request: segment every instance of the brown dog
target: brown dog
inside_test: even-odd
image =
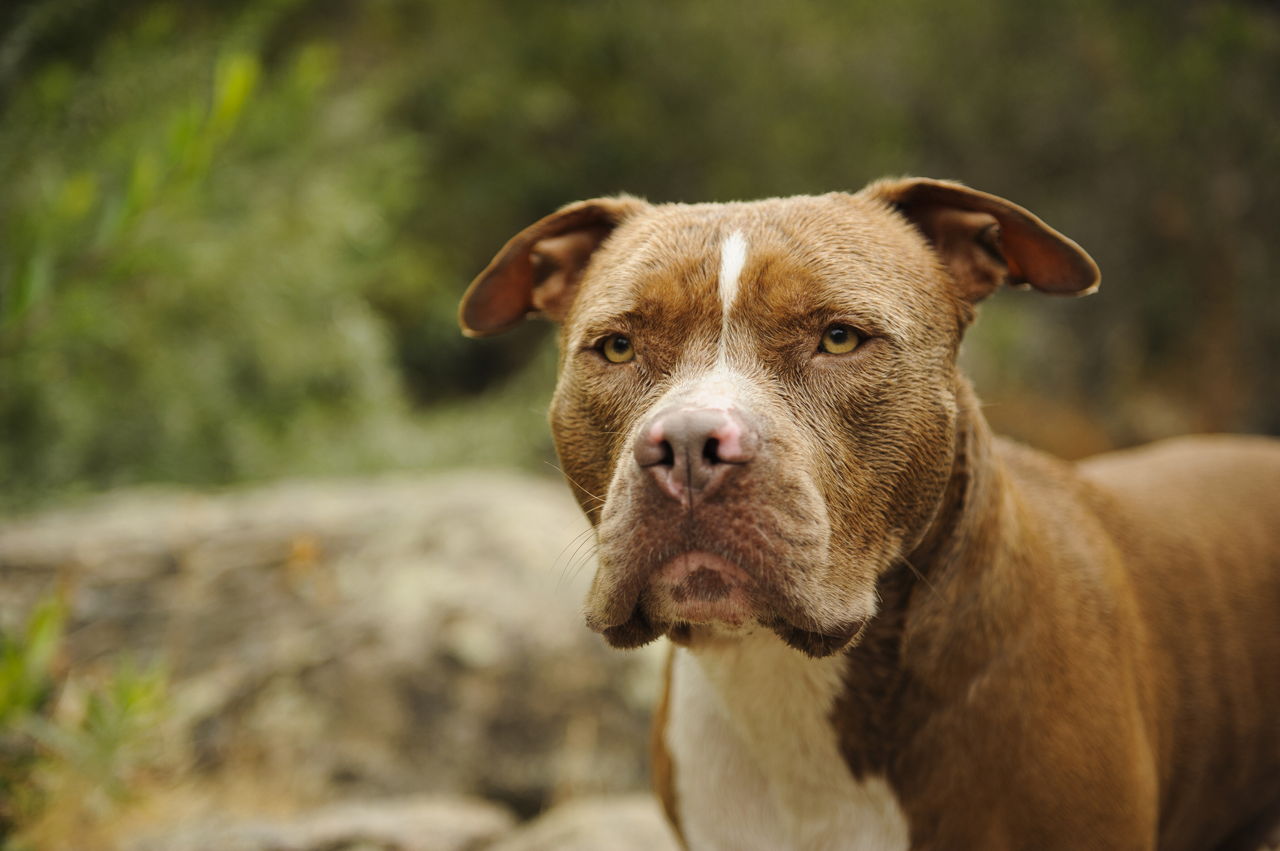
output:
[[[1256,438],[1187,438],[1070,465],[992,437],[955,357],[977,302],[1004,281],[1062,294],[1085,294],[1098,286],[1097,266],[1078,246],[1010,202],[951,183],[913,179],[877,182],[860,192],[739,204],[658,205],[624,197],[575,203],[521,231],[473,283],[462,304],[461,325],[472,336],[501,332],[536,311],[561,323],[562,362],[550,417],[563,467],[598,535],[600,563],[586,606],[587,623],[617,647],[636,647],[665,634],[676,643],[654,737],[656,786],[681,837],[693,849],[1202,849],[1249,846],[1276,813],[1280,790],[1280,443]]]

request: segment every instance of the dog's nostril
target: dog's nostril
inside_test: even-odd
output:
[[[705,442],[702,453],[703,457],[708,463],[713,464],[721,463],[721,459],[719,456],[719,439],[712,437]]]
[[[673,447],[669,441],[663,440],[660,445],[661,457],[655,464],[662,466],[673,467],[675,462]]]
[[[634,442],[632,450],[636,463],[643,468],[673,468],[675,463],[675,453],[673,444],[656,429],[650,429],[647,433],[641,434]]]

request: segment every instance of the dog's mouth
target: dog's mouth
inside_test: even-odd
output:
[[[811,618],[778,603],[744,568],[719,555],[703,551],[690,551],[670,558],[653,571],[647,582],[628,595],[618,587],[606,606],[588,606],[587,623],[594,630],[601,633],[609,644],[618,648],[637,648],[665,634],[679,643],[687,643],[694,632],[702,628],[730,632],[756,624],[774,631],[786,644],[813,657],[829,656],[856,641],[865,625],[865,618],[854,618],[839,624],[819,627]],[[629,608],[625,597],[631,596]]]

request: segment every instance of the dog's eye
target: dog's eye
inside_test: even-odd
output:
[[[825,330],[820,341],[819,348],[821,352],[837,355],[849,353],[858,347],[862,340],[857,331],[847,325],[839,324],[833,324]]]
[[[635,352],[631,342],[627,336],[615,333],[605,338],[600,345],[600,349],[605,358],[612,363],[619,364],[628,362],[634,359]]]

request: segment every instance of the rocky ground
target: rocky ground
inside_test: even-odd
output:
[[[332,804],[285,818],[262,819],[215,819],[143,832],[126,840],[121,847],[127,851],[676,851],[677,847],[652,797],[646,794],[578,798],[559,804],[528,823],[519,824],[511,812],[496,803],[477,798],[440,796]]]
[[[647,723],[661,664],[660,651],[614,652],[583,627],[579,608],[593,564],[585,523],[559,480],[492,472],[463,472],[438,476],[335,483],[292,483],[218,495],[175,491],[145,491],[105,496],[75,508],[0,523],[0,607],[9,627],[40,598],[60,588],[72,607],[67,649],[72,670],[86,671],[130,658],[162,660],[170,673],[170,761],[183,766],[181,795],[149,790],[155,801],[123,829],[118,845],[128,849],[422,849],[661,848],[670,843],[656,808],[645,795]]]

